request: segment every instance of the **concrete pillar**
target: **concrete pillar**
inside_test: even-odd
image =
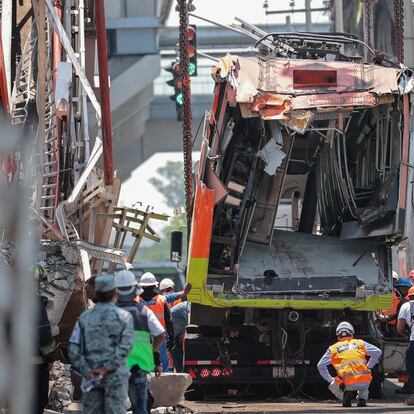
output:
[[[414,68],[414,16],[412,2],[411,0],[404,0],[404,62],[409,68]]]
[[[343,0],[335,0],[335,31],[338,32],[344,32],[343,10]]]

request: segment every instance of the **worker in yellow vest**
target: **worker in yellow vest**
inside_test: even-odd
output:
[[[378,362],[382,352],[380,349],[362,340],[354,339],[355,332],[353,326],[348,322],[342,322],[337,326],[336,333],[338,342],[328,348],[318,364],[318,368],[319,372],[324,379],[329,382],[329,390],[339,399],[343,401],[343,407],[351,407],[352,401],[355,391],[357,391],[357,407],[365,407],[368,397],[368,389],[372,379],[371,370]],[[338,374],[335,378],[331,376],[328,370],[329,365],[333,366]],[[371,358],[367,363],[367,357]]]

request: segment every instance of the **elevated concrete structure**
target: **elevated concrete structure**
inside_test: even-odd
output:
[[[122,179],[126,179],[139,164],[140,140],[144,136],[146,123],[150,115],[150,105],[154,97],[153,90],[153,82],[159,75],[161,69],[158,39],[158,29],[163,26],[171,8],[172,0],[126,0],[120,1],[106,0],[106,11],[108,40],[109,70],[111,78],[111,105],[113,128],[114,152],[114,167],[120,171]]]
[[[143,162],[157,152],[182,151],[182,138],[181,123],[176,120],[175,104],[167,97],[174,92],[164,83],[172,76],[161,69],[174,59],[178,33],[178,27],[165,27],[164,23],[172,7],[173,0],[132,0],[116,1],[106,0],[109,50],[109,68],[111,79],[111,105],[114,137],[114,165],[124,180]],[[253,53],[254,40],[245,36],[216,26],[198,26],[198,47],[212,55],[223,56],[228,51],[236,54],[245,53],[249,47]],[[193,85],[192,107],[194,134],[206,110],[211,107],[213,86],[207,66],[211,63],[204,61],[204,70],[200,70],[200,76],[192,79]],[[277,32],[290,30],[305,31],[305,24],[300,24],[291,29],[284,25],[260,26],[268,32]],[[314,24],[314,31],[329,31],[329,24]],[[198,148],[199,142],[194,147]]]
[[[137,163],[142,163],[157,152],[173,152],[182,151],[182,136],[181,123],[176,120],[175,103],[168,98],[173,93],[172,89],[165,85],[165,81],[171,78],[171,74],[162,70],[162,77],[157,79],[155,83],[155,97],[151,104],[150,118],[147,122],[145,132],[139,143],[139,153],[136,159]],[[238,51],[253,47],[254,41],[247,37],[220,27],[209,26],[197,28],[199,49],[208,50],[209,55],[224,56],[227,50],[234,50],[236,54]],[[208,68],[203,67],[200,76],[192,79],[193,91],[192,100],[193,134],[195,134],[205,111],[211,108],[213,96],[213,82],[209,74]],[[167,55],[176,55],[174,50],[178,35],[178,29],[174,27],[165,27],[160,29],[160,47],[162,55],[169,57],[162,59],[166,62],[161,66],[165,66],[174,58]],[[264,30],[271,32],[288,31],[286,25],[273,25],[269,27],[258,25]],[[324,23],[322,24],[314,24],[313,30],[319,32],[327,32],[330,28],[330,24]],[[299,24],[292,28],[296,31],[305,31],[305,24]],[[199,136],[193,148],[198,149],[200,145]],[[213,63],[204,60],[204,65]],[[209,91],[200,94],[200,90]],[[206,87],[200,88],[204,82]],[[252,55],[256,54],[252,49]]]

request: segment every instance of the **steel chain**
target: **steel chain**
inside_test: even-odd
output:
[[[192,124],[191,101],[191,82],[188,71],[189,60],[188,47],[189,42],[187,30],[188,26],[188,4],[187,0],[177,0],[179,13],[179,36],[180,64],[182,84],[183,104],[183,118],[182,122],[183,136],[184,179],[185,181],[185,193],[187,220],[187,233],[189,234],[191,225],[192,211],[191,211],[193,195],[192,164]]]
[[[373,0],[364,0],[364,41],[371,49],[375,49],[374,38],[374,21],[373,4]],[[368,57],[372,58],[371,53],[372,52],[368,52]]]
[[[404,0],[393,0],[394,12],[394,30],[395,36],[396,56],[399,62],[403,62],[404,58]]]

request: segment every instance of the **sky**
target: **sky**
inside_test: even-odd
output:
[[[250,23],[255,24],[261,23],[262,24],[281,23],[285,22],[286,14],[266,15],[263,6],[265,0],[192,0],[195,7],[194,15],[195,14],[208,18],[219,23],[229,24],[233,22],[234,17],[236,16]],[[291,0],[268,0],[268,11],[290,9]],[[178,26],[178,13],[173,9],[167,22],[167,25],[174,26]],[[319,23],[327,20],[327,16],[320,12],[311,13],[313,22]],[[306,21],[304,13],[298,13],[291,16],[291,23]],[[323,6],[323,0],[311,0],[311,8],[318,8]],[[305,0],[294,0],[296,10],[304,8]],[[194,23],[202,25],[208,25],[207,23],[191,18],[189,23]]]
[[[179,161],[183,159],[183,155],[180,153],[168,153],[159,153],[155,154],[134,170],[130,178],[121,185],[120,205],[131,206],[140,201],[144,210],[148,204],[153,207],[155,212],[160,213],[172,214],[173,210],[166,206],[162,195],[149,183],[149,179],[157,175],[155,171],[158,167],[163,166],[168,160],[175,161]]]
[[[182,153],[158,153],[139,166],[132,174],[131,178],[124,182],[121,189],[120,201],[120,205],[132,206],[135,202],[142,202],[143,209],[148,205],[154,206],[154,211],[171,215],[173,211],[165,205],[162,195],[148,182],[150,178],[156,176],[156,169],[164,164],[169,160],[175,161],[182,160]],[[253,24],[259,24],[284,23],[286,15],[270,15],[266,16],[263,7],[264,0],[193,0],[196,9],[194,13],[223,24],[231,24],[236,16]],[[268,0],[268,10],[282,10],[289,9],[290,0]],[[312,13],[312,21],[316,23],[326,22],[329,17],[320,12]],[[173,6],[167,25],[178,26],[178,14],[175,10]],[[291,24],[304,22],[305,18],[304,13],[299,13],[291,16]],[[315,8],[323,6],[323,0],[312,0],[311,6]],[[295,8],[304,8],[304,0],[295,0]],[[195,23],[201,25],[200,21],[191,18],[190,23]],[[139,187],[139,193],[136,192]]]

